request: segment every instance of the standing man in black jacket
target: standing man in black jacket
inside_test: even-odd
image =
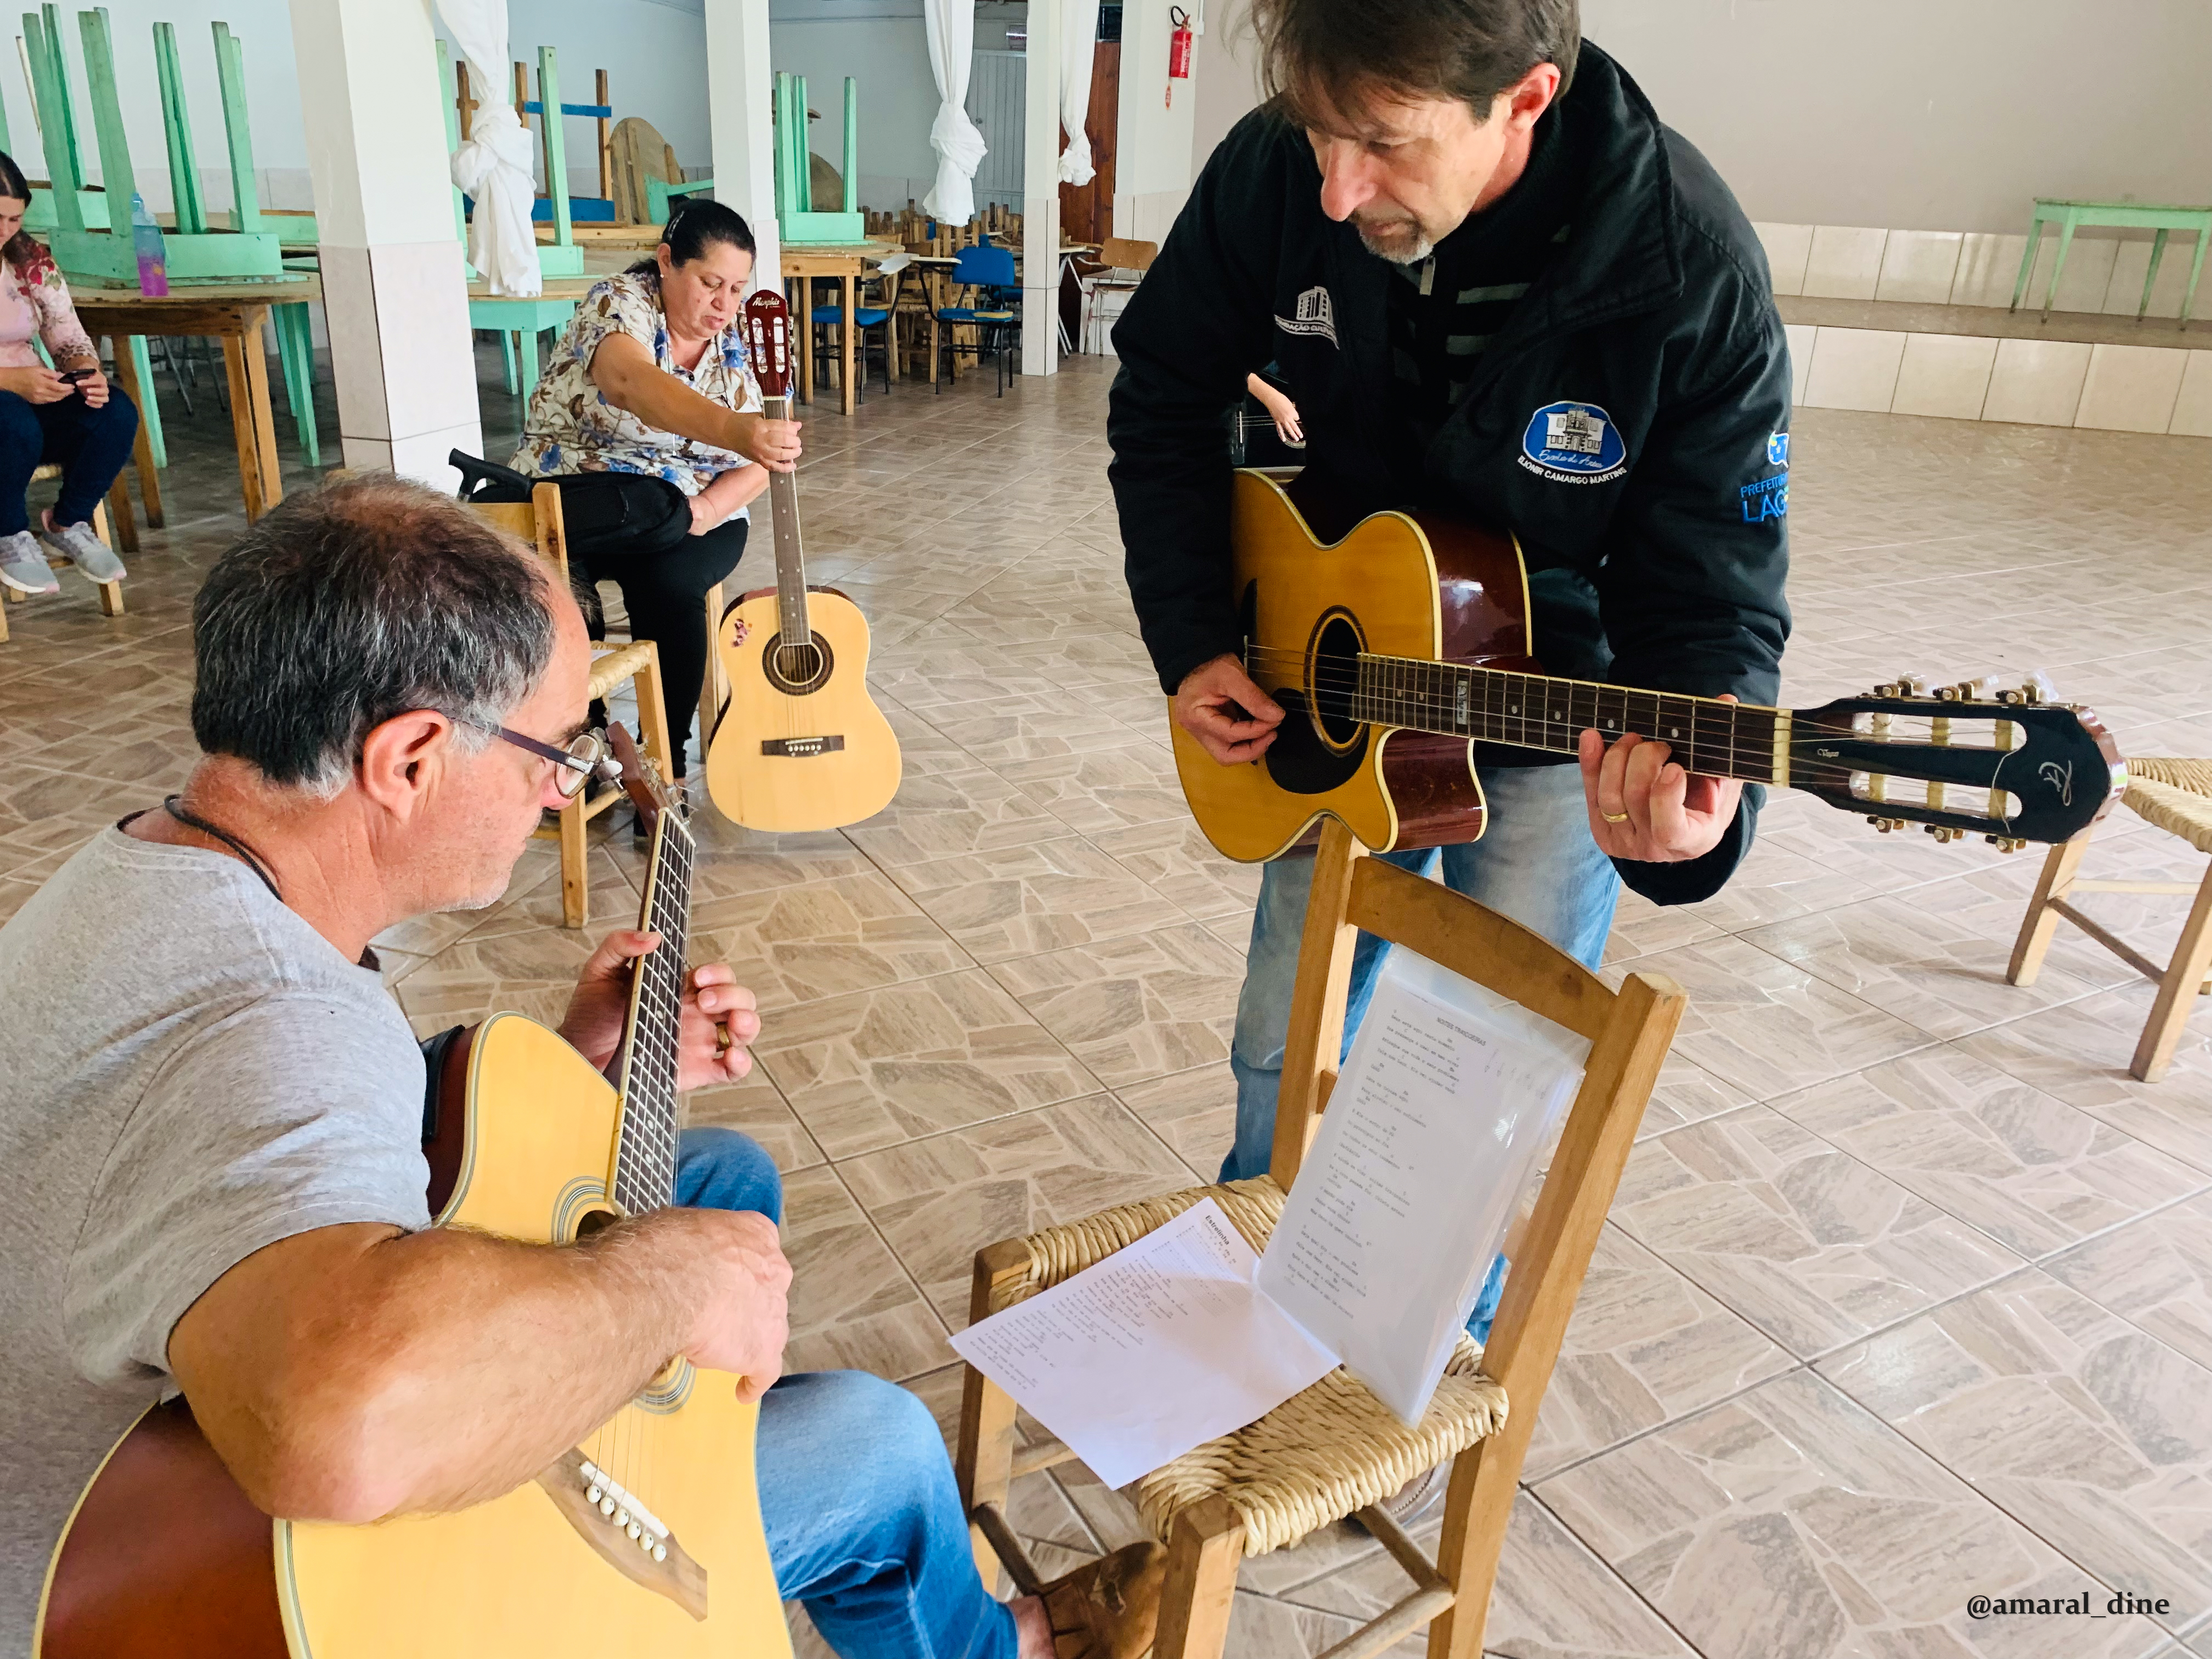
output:
[[[1270,104],[1242,121],[1217,149],[1114,337],[1121,361],[1109,427],[1132,599],[1176,719],[1224,765],[1254,760],[1270,744],[1283,712],[1243,672],[1227,550],[1231,474],[1220,419],[1250,369],[1275,361],[1304,422],[1307,464],[1366,509],[1419,505],[1516,532],[1528,557],[1534,653],[1552,674],[1771,702],[1784,639],[1790,363],[1760,245],[1725,185],[1608,56],[1580,40],[1577,0],[1255,0]],[[1492,812],[1482,841],[1441,849],[1443,879],[1596,964],[1622,881],[1658,903],[1691,902],[1717,892],[1751,845],[1760,792],[1684,773],[1663,744],[1626,736],[1608,748],[1587,731],[1576,769],[1535,751],[1479,744],[1474,760]],[[1234,1043],[1239,1125],[1224,1179],[1265,1170],[1310,862],[1290,857],[1266,866]],[[1380,951],[1366,939],[1353,971],[1352,1018],[1364,1010]],[[1433,869],[1438,852],[1392,855],[1411,869]]]

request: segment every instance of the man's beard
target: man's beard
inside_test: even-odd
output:
[[[1388,261],[1402,265],[1416,264],[1426,259],[1434,250],[1435,240],[1427,235],[1418,221],[1409,216],[1385,220],[1371,227],[1355,213],[1352,222],[1368,252]]]

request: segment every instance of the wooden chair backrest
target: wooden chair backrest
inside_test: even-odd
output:
[[[1108,237],[1100,249],[1098,258],[1101,263],[1115,270],[1142,271],[1148,270],[1158,252],[1158,243],[1117,237]]]
[[[1659,975],[1631,973],[1618,993],[1543,937],[1449,889],[1368,856],[1339,821],[1328,820],[1322,836],[1301,948],[1286,1043],[1270,1172],[1285,1190],[1292,1184],[1338,1072],[1353,950],[1363,929],[1474,981],[1592,1042],[1584,1077],[1530,1216],[1517,1241],[1484,1358],[1483,1370],[1504,1387],[1522,1435],[1532,1426],[1596,1241],[1686,999],[1678,986]]]
[[[536,548],[557,573],[563,586],[569,581],[561,492],[555,483],[541,481],[533,486],[532,500],[526,503],[470,502],[471,509],[510,536]]]

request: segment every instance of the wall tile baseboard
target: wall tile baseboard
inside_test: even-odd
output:
[[[1802,325],[1786,326],[1793,371],[1793,400],[1800,405],[2212,438],[2212,350]]]

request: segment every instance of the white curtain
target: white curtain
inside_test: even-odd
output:
[[[922,204],[937,219],[964,224],[975,213],[972,177],[987,152],[985,141],[964,108],[972,63],[975,0],[922,0],[932,68],[942,103],[931,129],[931,143],[939,158],[935,182]]]
[[[1061,124],[1068,139],[1059,160],[1058,177],[1061,182],[1079,185],[1090,183],[1095,175],[1090,143],[1085,129],[1092,83],[1094,53],[1100,0],[1063,0],[1061,20],[1062,35]]]
[[[495,295],[526,298],[541,293],[542,281],[532,222],[534,146],[529,131],[508,100],[508,30],[506,0],[436,0],[438,9],[469,63],[473,87],[484,89],[471,121],[471,134],[452,157],[453,181],[474,200],[469,237],[469,258]]]

